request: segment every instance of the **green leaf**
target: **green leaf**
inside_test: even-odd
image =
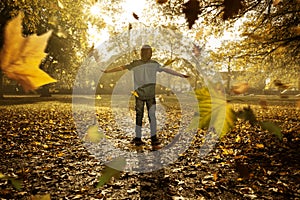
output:
[[[95,126],[90,126],[87,131],[87,135],[86,133],[84,140],[87,141],[95,143],[101,142],[99,141],[103,138],[105,138],[105,136],[103,132],[99,132],[98,130],[98,126],[94,125]]]
[[[14,178],[9,178],[9,179],[14,187],[18,190],[21,190],[22,188],[22,181]]]
[[[7,176],[3,174],[0,172],[0,179],[5,179]]]
[[[256,117],[253,111],[250,107],[249,105],[248,107],[244,107],[243,110],[242,110],[237,113],[238,117],[243,119],[247,121],[250,121],[248,122],[252,125],[254,125],[258,122],[257,121]]]
[[[18,190],[21,190],[22,188],[22,180],[17,179],[3,174],[3,173],[0,172],[0,179],[5,179],[10,181],[13,186],[14,187]]]
[[[191,121],[191,122],[187,128],[187,131],[190,131],[194,129],[198,129],[199,125],[199,121],[200,117],[199,113],[195,113],[195,114],[192,120]]]
[[[100,178],[98,180],[97,188],[101,187],[105,184],[113,177],[117,179],[121,176],[120,175],[121,170],[123,170],[126,164],[126,162],[125,158],[121,157],[118,157],[106,165],[102,172],[102,174]]]
[[[260,124],[263,129],[268,131],[274,134],[281,140],[282,140],[283,136],[281,132],[281,128],[274,124],[274,123],[267,121],[263,122],[260,122]]]
[[[227,133],[228,133],[234,125],[236,120],[235,113],[231,107],[227,102],[224,94],[217,90],[212,87],[209,91],[207,87],[195,91],[199,104],[200,117],[199,122],[199,128],[206,128],[213,127],[218,135],[219,137],[223,137]]]

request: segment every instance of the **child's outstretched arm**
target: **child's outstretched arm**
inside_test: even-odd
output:
[[[126,69],[125,66],[118,66],[120,67],[116,67],[111,69],[102,70],[102,72],[107,73],[111,73],[125,70]]]
[[[167,68],[162,68],[162,72],[163,71],[167,73],[172,75],[181,77],[182,78],[187,78],[190,76],[188,75],[182,74],[175,71],[171,69]]]

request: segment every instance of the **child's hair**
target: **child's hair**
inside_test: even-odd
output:
[[[147,60],[151,59],[152,55],[152,49],[150,45],[143,45],[141,49],[141,59],[145,61],[149,61]]]

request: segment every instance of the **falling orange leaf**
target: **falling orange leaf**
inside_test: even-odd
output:
[[[4,32],[4,42],[3,47],[0,53],[0,67],[6,76],[11,79],[15,80],[20,83],[25,91],[34,90],[43,85],[50,83],[56,82],[56,80],[52,78],[46,73],[39,68],[41,61],[45,56],[44,50],[47,44],[48,39],[51,35],[51,31],[43,35],[39,36],[35,35],[29,36],[24,38],[22,35],[22,17],[20,13],[16,18],[8,22]]]
[[[240,83],[238,84],[237,84],[233,86],[232,87],[231,91],[235,94],[243,94],[247,92],[249,88],[249,84],[247,83]]]

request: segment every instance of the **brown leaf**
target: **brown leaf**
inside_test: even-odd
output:
[[[249,88],[249,84],[247,83],[240,83],[236,85],[234,85],[232,86],[231,91],[235,94],[243,94],[247,92]]]
[[[163,4],[169,1],[167,0],[157,0],[155,1],[159,4]]]
[[[188,22],[189,29],[191,29],[193,25],[198,18],[198,15],[201,14],[199,2],[198,0],[189,0],[187,3],[183,4],[183,8],[182,10],[185,15],[186,18]]]
[[[201,49],[198,45],[194,44],[193,48],[193,52],[195,56],[199,56],[201,53]]]
[[[236,170],[239,174],[239,178],[246,179],[248,179],[250,177],[250,173],[248,168],[247,165],[238,160],[237,159],[235,164],[236,164],[235,168],[236,166]]]
[[[259,101],[259,105],[260,105],[262,109],[267,109],[267,101],[264,99],[260,99]]]
[[[226,20],[227,20],[234,17],[234,15],[238,14],[238,12],[242,9],[242,5],[241,0],[224,0],[224,7],[223,11],[224,11],[223,15],[223,19]]]
[[[132,14],[135,19],[138,20],[139,20],[139,16],[135,13],[133,12]]]

